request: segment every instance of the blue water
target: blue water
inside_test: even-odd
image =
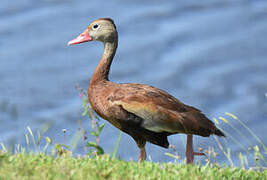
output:
[[[110,1],[90,0],[90,4],[87,0],[76,1],[68,0],[27,0],[13,1],[3,0],[0,6],[0,122],[0,141],[6,144],[25,143],[24,135],[27,131],[25,127],[29,126],[35,131],[45,124],[50,124],[51,128],[42,136],[50,136],[55,142],[63,143],[62,129],[67,128],[66,138],[68,142],[80,126],[78,120],[82,119],[81,114],[81,101],[77,91],[74,87],[79,83],[85,90],[103,50],[102,44],[95,42],[68,47],[67,42],[75,37],[86,28],[91,21],[100,17],[110,17],[114,19],[119,32],[119,47],[111,71],[110,80],[117,82],[130,82],[145,83],[164,89],[185,103],[199,108],[210,118],[222,116],[228,118],[241,132],[245,133],[246,140],[221,121],[220,126],[237,139],[245,148],[259,144],[251,135],[234,120],[223,113],[230,112],[236,115],[266,144],[267,110],[267,99],[265,95],[267,91],[267,1],[237,1],[205,0],[200,2],[192,1],[174,1],[152,0],[144,2],[138,0],[134,1],[116,0]],[[138,151],[134,141],[127,135],[123,134],[118,153],[123,160],[137,159]],[[117,129],[107,123],[100,138],[100,143],[107,153],[112,153],[118,133]],[[163,154],[172,151],[148,144],[147,148],[148,154],[153,161],[174,161]],[[211,145],[219,152],[218,161],[223,162],[228,162],[216,145],[214,138],[196,137],[194,146],[206,149]],[[185,135],[176,135],[169,138],[170,143],[177,147],[178,154],[184,158]],[[232,151],[235,164],[239,163],[237,156],[242,149],[228,137],[227,140]],[[90,125],[88,120],[83,120],[83,128],[90,130]],[[82,153],[82,142],[75,153]]]

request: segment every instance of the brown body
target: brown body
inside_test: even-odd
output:
[[[145,160],[145,153],[144,148],[147,141],[168,149],[169,145],[167,138],[168,135],[180,133],[188,134],[188,150],[187,156],[193,156],[192,145],[192,135],[194,134],[207,137],[213,134],[220,136],[224,136],[224,134],[207,118],[198,109],[184,104],[164,91],[148,85],[131,83],[125,84],[116,84],[108,80],[109,71],[117,46],[117,33],[115,25],[111,19],[102,18],[91,23],[87,30],[76,40],[71,41],[70,44],[75,44],[86,41],[80,38],[89,35],[86,39],[97,40],[104,42],[104,53],[91,79],[88,91],[88,97],[91,104],[96,113],[119,129],[133,137],[140,149],[140,158]],[[193,159],[188,161],[188,162],[192,163]]]
[[[220,131],[215,126],[212,122],[203,115],[200,111],[193,107],[185,105],[172,96],[161,90],[148,85],[138,84],[116,84],[109,81],[105,81],[95,84],[90,82],[88,93],[89,100],[95,112],[121,130],[130,135],[139,143],[143,144],[147,141],[160,146],[167,148],[169,147],[167,136],[173,134],[179,133],[190,134],[194,134],[207,137],[212,134],[216,134],[221,135]]]

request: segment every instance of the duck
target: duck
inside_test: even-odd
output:
[[[139,149],[139,162],[146,160],[146,151],[145,147],[147,142],[157,145],[164,148],[170,148],[171,146],[168,141],[168,136],[176,134],[186,134],[187,138],[185,155],[187,164],[193,164],[195,155],[205,155],[204,153],[198,152],[194,152],[193,147],[193,135],[208,137],[211,135],[226,136],[223,132],[215,126],[215,124],[204,115],[201,111],[194,107],[185,104],[165,91],[149,85],[134,83],[116,83],[109,80],[109,74],[112,62],[118,46],[118,33],[117,28],[114,22],[111,18],[100,18],[91,22],[90,24],[79,36],[68,42],[68,46],[93,41],[99,41],[103,43],[104,47],[104,51],[100,60],[91,78],[88,88],[88,99],[94,111],[102,118],[108,121],[114,126],[132,137]]]

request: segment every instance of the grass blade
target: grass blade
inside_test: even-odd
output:
[[[114,148],[112,156],[112,159],[113,161],[116,157],[117,151],[119,147],[120,141],[121,141],[122,131],[120,131],[118,137],[116,141],[116,144]]]
[[[36,149],[37,149],[37,145],[35,139],[35,138],[31,129],[28,125],[27,128],[27,129],[30,134],[32,138],[33,143]]]

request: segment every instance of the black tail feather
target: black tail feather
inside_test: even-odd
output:
[[[225,137],[225,135],[221,130],[217,129],[214,131],[214,134],[221,137]]]

